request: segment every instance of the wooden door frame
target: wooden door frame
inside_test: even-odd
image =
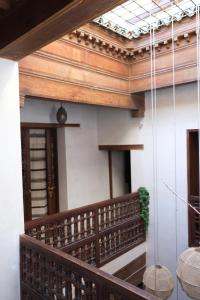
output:
[[[55,192],[56,195],[55,200],[56,204],[49,203],[49,191],[48,193],[49,175],[48,173],[49,171],[47,167],[47,191],[48,211],[48,215],[49,213],[49,207],[55,207],[55,213],[59,212],[59,187],[58,168],[58,158],[57,135],[57,131],[56,127],[52,126],[46,127],[38,126],[38,124],[36,123],[31,123],[30,128],[28,125],[24,126],[23,127],[23,123],[21,123],[21,135],[24,129],[26,141],[28,137],[25,129],[27,129],[27,133],[29,129],[45,129],[46,131],[46,140],[47,138],[48,133],[50,130],[54,131],[53,133],[55,140],[55,146],[54,153],[57,162],[55,168],[55,187],[56,185]],[[27,218],[31,220],[32,218],[32,214],[31,210],[30,201],[29,201],[27,209],[24,203],[24,208],[25,216],[24,214],[25,220],[25,222],[28,221]],[[47,146],[46,151],[47,161],[50,160],[50,148],[48,147]],[[27,174],[26,175],[30,182],[30,162],[29,160],[28,164],[28,170],[26,173],[29,171],[29,174]],[[28,154],[28,151],[26,151],[25,156],[29,155]],[[27,162],[29,159],[27,157]],[[25,203],[25,198],[24,196],[24,201]],[[34,125],[34,124],[35,124],[35,128]],[[22,150],[23,152],[23,147]],[[23,190],[24,192],[24,187]]]
[[[187,177],[188,195],[188,203],[191,203],[190,199],[191,195],[190,193],[191,189],[191,182],[190,173],[191,168],[190,161],[190,137],[191,133],[198,133],[198,129],[187,129]],[[194,228],[193,224],[191,224],[191,220],[193,217],[193,212],[189,206],[188,207],[188,211],[187,216],[188,214],[188,243],[189,247],[190,247],[194,246],[193,241],[193,233],[195,229]]]

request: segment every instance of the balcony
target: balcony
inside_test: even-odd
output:
[[[137,300],[146,299],[150,300],[157,299],[140,289],[100,270],[98,268],[102,266],[145,241],[146,237],[144,224],[140,216],[140,203],[138,192],[120,197],[71,210],[26,223],[26,234],[21,237],[21,299],[26,300],[44,299],[61,300],[95,299],[100,300],[113,300],[132,299]]]

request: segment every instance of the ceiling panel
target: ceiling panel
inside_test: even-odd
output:
[[[184,0],[180,1],[162,0],[130,0],[110,11],[93,21],[129,39],[136,38],[140,36],[149,32],[151,27],[157,29],[161,26],[166,26],[170,24],[173,21],[171,20],[178,21],[187,16],[192,17],[196,12],[197,8],[200,4],[200,0]]]

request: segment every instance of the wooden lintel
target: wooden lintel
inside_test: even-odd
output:
[[[36,129],[45,128],[57,128],[74,127],[80,127],[80,124],[76,123],[68,123],[64,124],[52,123],[36,123],[22,122],[21,125],[22,128],[32,128]]]
[[[109,0],[111,1],[103,0],[55,0],[42,1],[40,0],[28,0],[30,1],[25,1],[9,14],[0,20],[0,56],[6,58],[16,60],[20,59],[61,37],[65,34],[70,32],[93,19],[125,1],[126,0]]]
[[[142,150],[144,149],[144,145],[140,144],[137,144],[133,145],[99,145],[99,150],[110,151],[123,151],[138,150]]]

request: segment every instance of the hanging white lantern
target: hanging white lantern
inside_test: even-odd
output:
[[[190,298],[199,300],[200,298],[200,248],[196,248],[192,247],[183,252],[180,256],[178,260],[177,271],[177,275],[181,285],[183,289]]]
[[[174,288],[173,277],[169,270],[164,266],[158,265],[153,265],[146,269],[146,270],[143,277],[143,282],[145,286],[145,290],[154,295],[164,300],[168,299],[169,297],[172,293]]]

